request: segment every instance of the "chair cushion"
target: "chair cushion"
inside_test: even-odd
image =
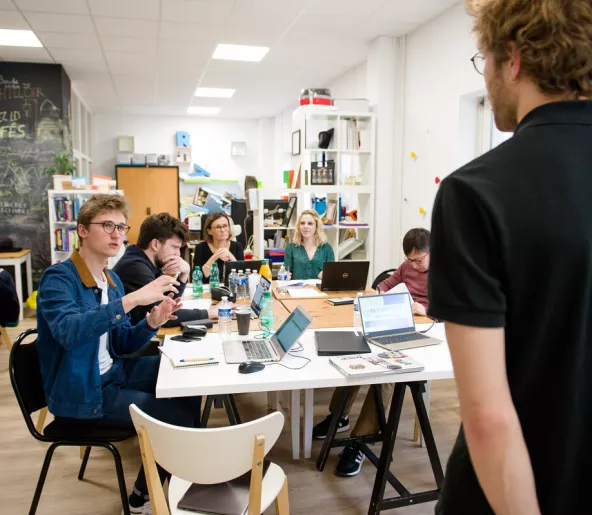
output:
[[[136,432],[133,428],[112,427],[103,425],[98,425],[91,422],[78,422],[74,424],[62,421],[58,419],[52,422],[44,428],[43,434],[47,437],[56,440],[65,440],[85,442],[95,441],[96,442],[115,442],[122,441],[135,436]]]

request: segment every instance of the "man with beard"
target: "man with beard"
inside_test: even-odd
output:
[[[592,6],[589,0],[487,0],[471,6],[480,53],[473,58],[474,66],[483,74],[498,129],[515,133],[511,139],[452,174],[442,182],[433,210],[428,315],[446,322],[446,331],[459,393],[462,428],[449,460],[436,514],[564,514],[589,513],[587,476],[592,459],[592,373],[592,203],[589,196],[592,189],[592,101]]]
[[[189,232],[181,221],[166,213],[162,213],[148,216],[142,224],[139,233],[137,244],[128,246],[124,254],[113,269],[119,276],[123,283],[126,294],[131,293],[143,287],[164,274],[173,276],[177,276],[177,281],[181,284],[177,287],[178,293],[174,297],[181,297],[189,279],[191,270],[189,264],[180,257],[180,250],[188,239]],[[212,307],[208,310],[194,309],[179,309],[175,314],[177,318],[166,323],[165,327],[179,326],[181,322],[202,319],[213,319],[217,317],[217,309]],[[131,323],[135,324],[144,319],[153,306],[138,306],[130,312]]]

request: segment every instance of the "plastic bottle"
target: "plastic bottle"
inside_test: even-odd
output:
[[[211,266],[210,279],[210,288],[217,288],[219,285],[220,280],[219,271],[217,263],[213,263]]]
[[[288,291],[287,281],[288,279],[288,272],[284,265],[282,264],[277,276],[278,284],[278,293],[282,294],[286,294]]]
[[[236,296],[237,300],[240,299],[248,299],[247,288],[247,279],[245,274],[241,270],[236,277],[236,289],[237,291]]]
[[[228,282],[229,284],[227,285],[231,292],[231,296],[233,296],[237,299],[237,283],[238,275],[236,269],[231,269],[231,272],[228,277]]]
[[[249,277],[248,284],[249,282],[249,296],[252,301],[253,299],[258,285],[260,281],[260,276],[257,272],[253,272]]]
[[[268,279],[270,281],[272,281],[272,273],[271,269],[269,265],[269,260],[267,259],[262,259],[262,264],[259,271],[259,275],[264,277]]]
[[[193,299],[201,299],[203,296],[203,275],[201,270],[199,266],[195,266],[192,276],[193,280]]]
[[[274,319],[273,300],[271,296],[271,292],[268,291],[264,293],[264,302],[260,316],[261,329],[265,334],[266,336],[270,335],[274,333]]]
[[[231,335],[232,325],[232,309],[231,305],[228,300],[228,297],[224,296],[222,300],[218,306],[218,329],[220,336],[227,337]]]
[[[359,304],[359,299],[363,294],[363,292],[358,292],[356,298],[354,299],[353,328],[355,330],[362,330],[362,322]]]

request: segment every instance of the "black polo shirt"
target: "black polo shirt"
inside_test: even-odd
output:
[[[429,314],[439,319],[467,326],[505,327],[507,376],[534,470],[539,503],[543,514],[561,515],[592,513],[588,474],[592,466],[592,101],[567,101],[548,104],[535,109],[524,118],[511,139],[452,174],[441,183],[433,211],[429,284]],[[448,463],[445,482],[436,513],[458,515],[492,513],[474,474],[462,429]]]

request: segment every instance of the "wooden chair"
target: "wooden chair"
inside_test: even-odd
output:
[[[11,351],[12,347],[12,343],[8,334],[6,327],[2,326],[0,326],[0,344],[3,342],[7,347],[9,352]]]
[[[276,515],[289,515],[289,508],[287,479],[282,469],[271,462],[263,478],[262,474],[264,457],[274,445],[280,435],[284,422],[283,413],[276,412],[254,421],[234,426],[208,429],[198,429],[179,427],[161,422],[142,412],[136,405],[132,404],[130,408],[131,417],[139,437],[142,458],[147,480],[153,515],[186,515],[187,511],[178,509],[177,504],[192,484],[217,484],[232,480],[251,470],[251,477],[248,515],[259,515],[275,501]],[[169,507],[167,504],[156,466],[156,462],[172,474],[168,490]]]

